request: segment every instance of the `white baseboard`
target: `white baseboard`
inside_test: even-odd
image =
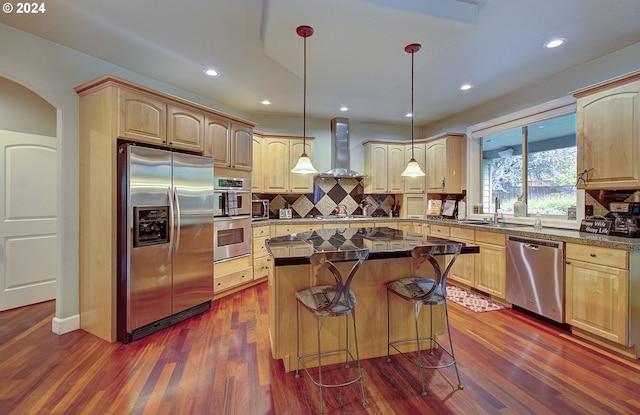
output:
[[[52,331],[59,335],[71,332],[80,328],[80,323],[79,314],[73,316],[62,319],[55,317],[52,320]]]

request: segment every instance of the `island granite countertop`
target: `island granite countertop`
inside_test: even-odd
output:
[[[368,227],[366,228],[327,228],[290,235],[271,238],[267,239],[266,243],[269,253],[274,257],[276,266],[283,265],[295,265],[309,263],[309,257],[316,252],[325,252],[361,249],[369,249],[369,259],[379,259],[411,257],[411,250],[417,246],[433,246],[433,255],[445,255],[454,253],[457,245],[462,245],[461,254],[479,253],[479,249],[477,245],[453,241],[448,239],[384,227]]]

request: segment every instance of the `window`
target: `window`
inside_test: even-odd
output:
[[[482,137],[483,193],[483,211],[494,212],[496,197],[499,201],[501,211],[506,214],[514,214],[514,203],[520,198],[527,206],[527,215],[533,214],[567,216],[568,208],[576,205],[576,150],[575,113],[531,124]]]
[[[497,200],[501,212],[506,215],[514,215],[514,205],[520,198],[526,205],[525,215],[530,217],[538,214],[555,221],[567,221],[570,208],[578,206],[584,195],[575,189],[577,164],[576,129],[575,106],[574,101],[559,100],[547,104],[471,127],[468,132],[471,139],[470,149],[472,156],[470,160],[468,181],[475,184],[469,187],[468,199],[474,210],[485,214],[495,212]]]

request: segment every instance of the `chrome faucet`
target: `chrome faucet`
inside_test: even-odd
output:
[[[500,210],[500,201],[498,196],[496,196],[494,202],[494,207],[493,222],[494,224],[498,224],[499,222],[504,220],[503,214]]]

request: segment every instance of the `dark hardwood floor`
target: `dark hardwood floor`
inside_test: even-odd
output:
[[[60,336],[50,332],[55,303],[49,302],[0,313],[0,414],[247,414],[315,414],[318,409],[318,390],[307,377],[296,380],[293,373],[284,373],[281,362],[272,360],[270,352],[267,312],[267,287],[265,283],[215,302],[210,311],[128,345],[107,343],[80,330]],[[394,359],[388,364],[384,358],[363,360],[368,409],[362,408],[357,384],[346,388],[328,390],[325,394],[325,414],[640,414],[640,363],[596,351],[567,333],[512,310],[475,313],[450,302],[450,316],[464,389],[457,391],[453,368],[427,373],[429,396],[421,397],[418,371],[403,359]]]

